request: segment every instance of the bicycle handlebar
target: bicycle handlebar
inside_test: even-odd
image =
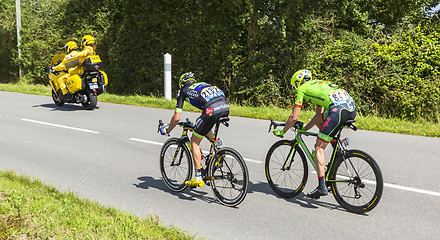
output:
[[[287,124],[285,123],[279,123],[275,122],[272,118],[271,120],[271,124],[270,122],[269,131],[267,132],[270,132],[272,128],[273,125],[274,128],[275,129],[280,126],[284,126]],[[296,129],[294,130],[302,129],[302,128],[304,124],[304,123],[300,121],[296,121],[293,127],[292,128]]]
[[[190,118],[187,118],[185,122],[181,121],[183,122],[178,122],[178,125],[183,127],[187,127],[191,129],[194,129],[195,127],[193,123],[188,119]],[[160,132],[160,128],[165,125],[162,120],[159,120],[158,131],[157,129],[158,134]]]

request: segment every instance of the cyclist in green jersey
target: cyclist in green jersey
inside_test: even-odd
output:
[[[331,142],[333,138],[339,129],[347,120],[353,120],[356,116],[356,108],[352,97],[344,90],[328,81],[312,80],[311,73],[309,70],[303,69],[298,71],[292,76],[291,81],[292,88],[297,92],[295,99],[293,110],[287,121],[285,126],[282,130],[276,129],[273,131],[274,135],[281,137],[292,127],[299,118],[299,114],[303,104],[303,100],[307,100],[316,105],[316,114],[308,124],[303,129],[308,130],[316,125],[319,129],[318,136],[315,145],[315,159],[317,163],[317,169],[319,184],[315,190],[306,195],[311,198],[317,199],[321,196],[329,195],[325,181],[325,160],[324,151],[329,142]]]

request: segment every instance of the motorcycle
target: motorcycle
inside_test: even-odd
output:
[[[64,58],[66,54],[56,54],[52,59],[50,64],[51,68],[43,68],[42,71],[49,74],[49,80],[52,90],[52,99],[57,106],[63,106],[65,102],[82,104],[85,109],[90,110],[94,109],[97,104],[97,96],[105,92],[108,84],[108,78],[106,73],[100,69],[102,65],[102,61],[98,55],[92,55],[83,61],[82,66],[82,73],[76,74],[69,76],[66,82],[66,87],[70,94],[62,100],[58,95],[60,87],[58,79],[68,72],[64,71],[55,72],[52,68],[60,63]],[[75,60],[70,63],[71,65],[66,64],[67,69],[78,64],[78,60]]]

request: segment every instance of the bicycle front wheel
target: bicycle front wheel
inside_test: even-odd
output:
[[[381,198],[383,190],[383,177],[380,168],[374,159],[368,154],[359,150],[348,150],[343,159],[336,160],[335,165],[331,173],[329,178],[336,201],[344,208],[353,213],[365,213],[373,209],[379,202]]]
[[[291,198],[296,196],[301,193],[307,181],[308,175],[308,167],[305,155],[302,150],[297,144],[296,148],[291,140],[281,140],[271,146],[266,157],[265,166],[266,178],[271,188],[279,195],[286,198]]]
[[[221,203],[227,206],[236,206],[243,201],[247,193],[249,179],[247,167],[241,155],[236,150],[226,147],[219,150],[209,163],[208,168],[208,178],[210,178],[210,184],[214,194]]]
[[[160,160],[160,168],[162,177],[167,187],[176,192],[182,191],[186,188],[185,181],[189,181],[192,176],[193,163],[191,154],[187,146],[179,144],[179,139],[175,138],[169,138],[164,144],[161,151]]]

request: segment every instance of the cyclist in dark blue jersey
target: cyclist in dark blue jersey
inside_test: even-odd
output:
[[[201,174],[201,158],[200,143],[204,136],[207,136],[211,141],[215,141],[211,128],[215,125],[216,121],[222,117],[227,117],[229,114],[229,108],[222,90],[217,87],[204,82],[197,82],[192,72],[185,73],[180,77],[179,84],[180,88],[177,94],[177,102],[175,112],[171,118],[169,126],[164,126],[160,129],[161,135],[168,135],[177,125],[180,120],[182,110],[185,100],[198,109],[202,110],[202,114],[195,122],[196,127],[191,138],[191,148],[194,160],[195,172],[196,177],[189,181],[185,182],[186,185],[194,187],[203,187],[203,182]]]

